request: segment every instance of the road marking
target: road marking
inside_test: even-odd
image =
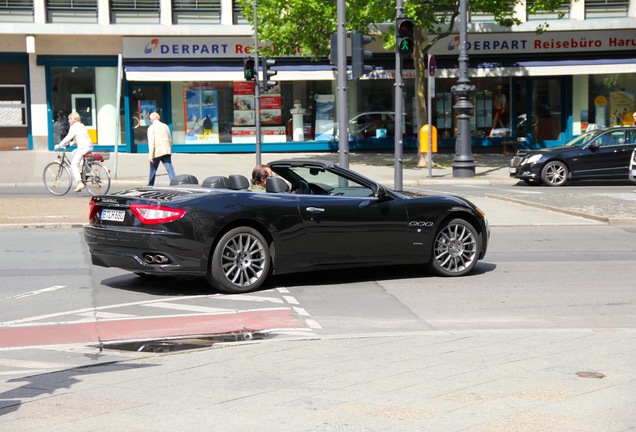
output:
[[[228,313],[234,313],[235,309],[219,308],[208,307],[174,303],[168,302],[158,302],[156,303],[145,304],[141,306],[147,307],[160,308],[165,309],[186,311],[193,312],[197,312],[209,314]]]
[[[143,305],[144,306],[154,303],[163,303],[167,300],[178,301],[184,301],[192,299],[199,299],[204,298],[234,300],[232,299],[245,300],[251,298],[254,302],[261,298],[264,301],[283,304],[283,299],[255,296],[224,296],[219,293],[214,295],[182,296],[158,300],[149,300],[125,303],[109,305],[100,307],[86,308],[62,312],[41,315],[14,320],[10,321],[0,322],[0,327],[13,326],[13,325],[22,324],[53,318],[71,315],[80,315],[87,312],[104,311],[104,310]]]
[[[310,316],[308,312],[303,308],[297,307],[293,307],[297,314],[301,316]]]
[[[299,303],[294,297],[290,296],[283,296],[283,297],[287,303],[292,304],[299,304]]]
[[[134,315],[128,314],[113,313],[109,312],[97,311],[92,312],[86,312],[75,314],[75,315],[88,317],[89,318],[102,319],[106,319],[127,318],[134,317]]]
[[[55,285],[57,286],[53,286],[46,288],[25,293],[10,297],[10,299],[20,299],[25,298],[36,295],[61,289],[67,287],[65,286],[59,286]]]
[[[302,318],[307,326],[311,329],[324,329],[316,320],[311,318],[311,316],[307,310],[303,308],[295,306],[292,306],[293,310]],[[300,305],[299,301],[294,297],[290,295],[283,295],[284,300],[291,305]],[[277,288],[278,291],[283,294],[289,294],[289,290],[285,288]]]
[[[310,319],[304,319],[305,323],[312,329],[321,329],[323,328],[316,320]]]
[[[151,339],[183,336],[262,331],[274,328],[299,329],[304,323],[288,308],[280,308],[257,311],[246,311],[234,314],[185,316],[102,321],[61,325],[41,325],[0,328],[0,348],[22,347],[59,344],[96,343],[104,341],[131,339]]]

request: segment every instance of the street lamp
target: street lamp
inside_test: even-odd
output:
[[[475,176],[475,165],[471,151],[470,134],[470,120],[474,111],[474,107],[470,100],[470,95],[476,88],[471,84],[467,74],[468,64],[468,57],[466,48],[467,42],[467,0],[460,0],[460,40],[458,64],[459,68],[459,78],[456,85],[451,88],[452,91],[457,101],[453,108],[457,111],[457,125],[456,148],[455,156],[452,164],[453,176],[462,178]]]

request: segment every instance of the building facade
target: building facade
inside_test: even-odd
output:
[[[149,112],[158,111],[174,132],[174,152],[253,152],[255,148],[255,94],[253,83],[243,78],[243,59],[250,54],[254,36],[239,7],[231,0],[144,0],[6,0],[0,4],[0,149],[51,149],[60,139],[60,118],[78,110],[94,141],[100,148],[131,152],[147,152],[146,131]],[[471,15],[468,34],[469,76],[475,88],[473,95],[474,113],[471,124],[473,148],[498,146],[510,139],[532,148],[560,145],[585,130],[589,123],[608,126],[631,122],[631,114],[636,108],[636,0],[579,0],[562,4],[563,18],[527,15],[524,3],[516,11],[523,24],[510,29],[500,28],[487,16]],[[315,62],[298,56],[276,59],[277,85],[260,96],[263,151],[329,151],[338,149],[335,67],[326,60]],[[379,40],[370,45],[376,70],[355,81],[349,81],[348,101],[350,149],[393,148],[395,53],[384,51]],[[453,148],[456,122],[451,89],[457,78],[458,36],[454,35],[438,42],[431,51],[436,60],[431,112],[441,148]],[[404,148],[417,148],[417,108],[413,65],[406,59],[403,72],[405,87]],[[539,35],[534,30],[544,20],[549,23],[549,31]]]

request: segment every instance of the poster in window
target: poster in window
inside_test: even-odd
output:
[[[198,144],[219,143],[218,98],[218,93],[215,88],[198,85],[193,85],[185,88],[185,93],[184,97],[186,121],[185,120],[186,130],[186,143],[191,144]]]
[[[138,100],[138,118],[140,126],[150,126],[151,122],[150,121],[149,115],[157,110],[157,105],[156,100]]]
[[[271,94],[267,95],[262,95],[260,100],[261,102],[261,123],[266,126],[277,126],[282,124],[282,98],[280,94]]]
[[[332,139],[334,135],[335,119],[335,95],[316,95],[315,99],[316,103],[316,109],[315,132],[316,130],[315,140],[328,140]]]
[[[609,111],[610,126],[630,125],[632,122],[632,114],[634,110],[635,97],[633,92],[628,91],[614,91],[610,93],[609,103],[610,102]]]

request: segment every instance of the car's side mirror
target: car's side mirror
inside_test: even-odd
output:
[[[381,200],[387,199],[388,195],[385,189],[381,185],[377,185],[377,189],[375,194],[378,199]]]
[[[599,145],[598,140],[596,140],[588,144],[588,148],[593,151],[595,151],[599,149]]]

